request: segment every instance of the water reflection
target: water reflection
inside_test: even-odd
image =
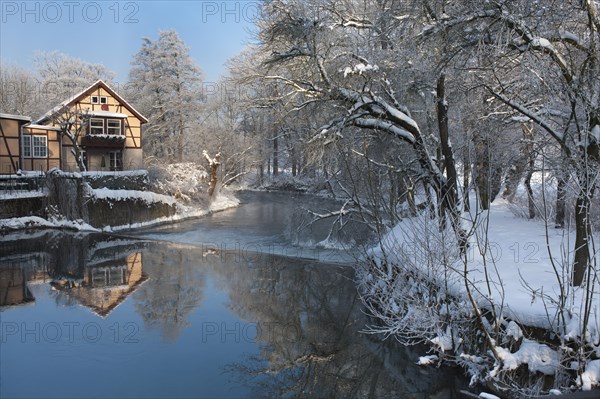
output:
[[[2,337],[0,396],[65,397],[63,378],[65,371],[71,378],[68,397],[339,397],[453,398],[466,383],[455,370],[422,368],[414,364],[423,349],[405,348],[359,332],[367,322],[355,289],[353,269],[347,267],[261,253],[237,253],[199,247],[125,239],[101,234],[69,234],[52,231],[3,237],[0,244],[0,307],[3,322],[16,333]],[[89,322],[90,317],[107,336],[100,343],[63,337],[44,342],[44,325],[40,326],[42,340],[19,340],[17,331],[25,322],[30,331],[35,321],[45,318],[57,326]],[[116,322],[135,326],[134,344],[124,346],[124,339],[115,340],[113,333]],[[19,361],[26,352],[29,367],[27,373],[18,367],[2,367]],[[26,384],[28,372],[39,376],[39,385]],[[99,380],[87,378],[96,371],[103,374]],[[35,306],[14,306],[34,302]],[[93,313],[78,311],[81,306]]]
[[[68,305],[81,304],[99,316],[105,317],[143,283],[147,278],[143,271],[142,254],[139,250],[145,245],[140,242],[123,240],[100,234],[73,234],[57,231],[22,232],[6,235],[0,241],[0,307],[36,301],[26,283],[47,283],[57,292],[56,302]]]
[[[165,246],[160,250],[156,251],[153,245],[151,255],[146,256],[146,263],[145,268],[152,278],[134,297],[134,305],[136,310],[142,318],[147,328],[157,329],[161,331],[163,337],[168,340],[175,340],[183,329],[189,325],[188,319],[190,314],[203,301],[203,289],[206,283],[204,272],[196,268],[196,258],[198,250],[194,251],[175,247]]]
[[[27,304],[33,302],[34,298],[27,285],[27,278],[22,267],[11,265],[0,267],[0,307],[13,306]]]
[[[238,329],[242,337],[256,342],[261,350],[258,355],[244,357],[241,361],[228,364],[225,368],[236,382],[247,384],[252,390],[252,397],[318,397],[339,398],[356,397],[449,398],[458,397],[456,388],[465,386],[461,374],[453,370],[424,369],[414,364],[419,355],[423,355],[423,348],[403,348],[392,342],[383,343],[376,337],[360,334],[367,321],[353,281],[354,275],[352,268],[336,265],[318,264],[302,259],[293,259],[271,255],[256,255],[251,264],[247,260],[238,262],[225,254],[215,254],[204,261],[230,299],[228,307],[251,327]]]

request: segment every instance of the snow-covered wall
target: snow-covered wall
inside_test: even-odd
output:
[[[177,210],[175,200],[171,197],[161,195],[146,191],[118,190],[99,189],[94,191],[94,195],[88,204],[89,219],[88,223],[97,228],[103,228],[109,226],[133,226],[133,225],[163,218],[174,216]]]
[[[177,204],[173,197],[147,191],[148,176],[146,171],[133,171],[121,172],[116,175],[112,172],[108,173],[66,173],[56,169],[46,176],[44,184],[48,189],[35,191],[0,191],[0,219],[10,219],[34,216],[50,220],[66,220],[77,221],[95,228],[132,226],[172,217],[177,213]],[[87,183],[91,183],[96,187],[102,187],[94,189]]]

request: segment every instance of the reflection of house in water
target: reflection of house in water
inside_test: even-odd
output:
[[[142,260],[142,253],[136,252],[128,255],[124,258],[106,261],[96,264],[87,264],[84,268],[81,275],[74,278],[56,278],[51,283],[54,288],[67,294],[70,298],[74,299],[82,305],[87,307],[100,316],[105,317],[130,294],[136,290],[147,278],[143,273]]]
[[[27,285],[27,279],[24,271],[22,267],[11,265],[7,267],[0,267],[0,307],[7,306],[11,306],[25,304],[33,302],[34,298]]]
[[[124,240],[100,234],[73,234],[55,231],[31,232],[0,236],[0,307],[31,303],[35,301],[27,283],[50,283],[67,302],[76,302],[87,307],[100,316],[105,317],[143,282],[148,278],[143,272],[142,257],[140,250],[145,244],[137,241]]]
[[[27,283],[33,280],[44,281],[47,277],[44,266],[48,257],[45,253],[33,250],[31,253],[20,253],[15,248],[15,244],[19,244],[19,241],[9,241],[0,246],[0,310],[2,307],[29,304],[35,301]]]

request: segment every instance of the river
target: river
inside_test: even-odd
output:
[[[368,243],[365,227],[350,221],[343,232],[330,235],[331,226],[324,222],[309,225],[305,209],[321,212],[334,209],[337,204],[317,198],[283,194],[241,193],[241,206],[203,218],[139,231],[128,237],[120,235],[71,233],[39,230],[13,233],[0,237],[0,398],[141,398],[340,397],[456,398],[467,382],[456,369],[416,366],[417,357],[426,354],[424,348],[402,347],[394,342],[360,332],[368,322],[356,291],[352,263],[359,252],[346,251]]]

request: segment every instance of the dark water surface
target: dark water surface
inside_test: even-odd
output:
[[[352,268],[338,264],[349,258],[342,250],[328,249],[324,254],[309,246],[328,237],[328,228],[314,228],[311,233],[296,234],[290,226],[296,217],[294,211],[307,204],[307,199],[285,198],[280,195],[244,194],[242,207],[199,220],[141,232],[142,236],[174,242],[118,237],[101,234],[70,234],[54,231],[21,232],[0,237],[0,398],[112,398],[334,397],[454,398],[466,382],[452,369],[421,368],[414,363],[424,350],[404,347],[359,332],[367,322],[354,286]]]

